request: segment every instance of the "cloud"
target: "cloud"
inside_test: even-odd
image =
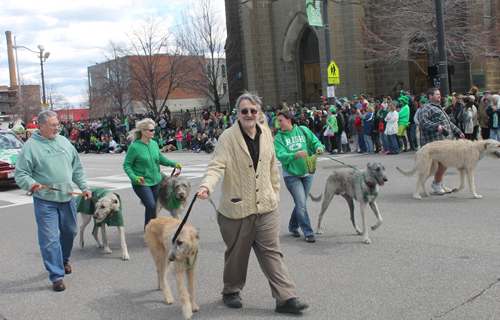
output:
[[[24,0],[7,2],[2,4],[2,19],[0,19],[0,28],[3,32],[10,30],[16,38],[17,44],[38,52],[37,45],[42,44],[50,56],[44,66],[45,78],[57,84],[59,94],[63,95],[72,103],[78,103],[82,88],[86,85],[87,77],[87,67],[102,61],[103,53],[110,40],[120,43],[128,41],[126,32],[139,25],[139,21],[145,14],[154,13],[165,18],[165,28],[170,28],[179,22],[180,12],[193,4],[193,0],[110,0],[106,1],[98,0],[77,0],[73,1],[61,0]],[[23,49],[18,49],[18,61],[21,75],[33,83],[40,83],[40,61],[36,54]],[[0,35],[0,85],[9,85],[9,79],[6,40],[5,36]],[[217,0],[222,4],[224,0]]]

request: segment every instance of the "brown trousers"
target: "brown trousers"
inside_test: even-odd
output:
[[[242,219],[230,219],[218,213],[218,222],[222,237],[227,247],[225,253],[225,261],[223,279],[224,285],[223,294],[235,293],[242,290],[246,281],[248,265],[251,248],[253,247],[256,256],[262,270],[269,282],[272,291],[272,295],[276,300],[277,307],[283,305],[287,300],[297,297],[296,288],[294,284],[291,280],[284,262],[283,255],[280,250],[279,236],[280,228],[280,215],[278,209],[271,212],[260,215],[252,215]]]

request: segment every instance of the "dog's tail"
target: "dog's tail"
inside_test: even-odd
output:
[[[319,202],[323,200],[322,199],[323,194],[322,193],[319,197],[315,197],[310,194],[309,193],[309,197],[315,202]]]
[[[397,166],[395,168],[402,174],[409,177],[409,176],[413,176],[416,172],[417,170],[417,166],[413,166],[415,167],[413,168],[409,171],[405,171],[401,169]]]

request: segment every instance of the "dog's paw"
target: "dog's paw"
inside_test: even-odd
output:
[[[473,198],[477,199],[481,199],[484,197],[481,195],[475,195],[475,197]]]
[[[185,319],[191,319],[192,315],[192,311],[191,310],[187,310],[185,311],[183,306],[183,315]]]
[[[423,198],[419,195],[415,195],[414,194],[413,199],[420,200]]]
[[[104,251],[106,254],[111,254],[112,252],[112,250],[108,248],[105,248]]]
[[[316,234],[323,234],[323,231],[320,229],[319,228],[316,232]]]
[[[370,238],[365,238],[364,240],[363,238],[363,243],[366,244],[370,244],[371,242]]]
[[[122,258],[124,260],[129,260],[130,258],[128,254],[129,253],[125,253]]]
[[[173,304],[175,302],[172,296],[168,297],[166,297],[166,303],[169,305]]]
[[[461,190],[457,187],[453,188],[452,191],[453,193],[458,192]]]
[[[99,243],[97,244],[97,248],[102,248],[105,246],[103,244]]]
[[[195,312],[199,311],[199,307],[196,303],[192,303],[192,311]]]
[[[84,248],[84,241],[80,241],[79,244],[80,247],[83,248]]]

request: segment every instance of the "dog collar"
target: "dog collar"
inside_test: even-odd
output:
[[[199,250],[197,249],[193,262],[191,266],[192,267],[188,267],[186,262],[187,258],[184,261],[184,265],[187,270],[191,270],[194,266],[197,258],[198,252]]]
[[[360,178],[360,187],[363,194],[368,200],[374,199],[378,196],[379,192],[376,193],[378,194],[371,196],[367,195],[364,190],[363,187],[362,182],[364,181],[367,186],[370,187],[375,185],[369,185],[367,181],[366,181],[364,176],[364,172],[363,172]]]
[[[366,186],[371,187],[377,185],[377,183],[373,183],[366,181],[364,174],[363,172],[362,176],[363,180],[366,185]]]

